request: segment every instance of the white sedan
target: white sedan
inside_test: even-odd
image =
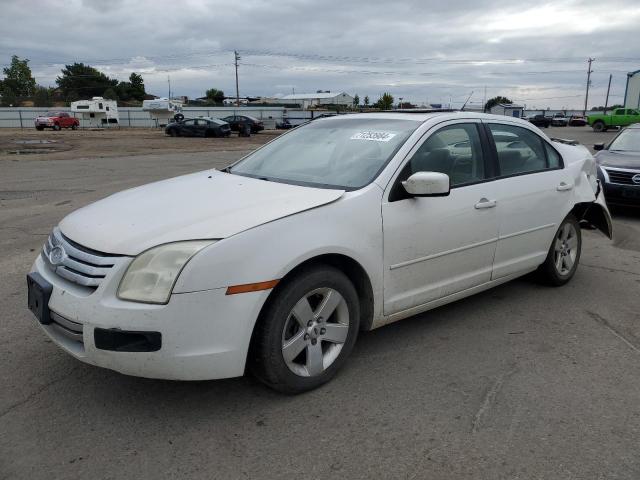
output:
[[[533,271],[549,284],[560,286],[574,277],[581,253],[581,225],[591,224],[611,237],[611,219],[598,184],[594,159],[585,147],[551,140],[530,123],[510,117],[460,113],[384,113],[349,115],[317,120],[284,134],[224,170],[200,172],[124,191],[85,207],[65,217],[53,231],[28,276],[29,304],[47,335],[65,351],[84,362],[142,377],[188,380],[215,379],[244,375],[246,368],[272,388],[293,393],[317,387],[334,376],[349,356],[360,330],[370,330],[487,289]]]

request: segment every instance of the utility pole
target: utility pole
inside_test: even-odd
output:
[[[403,97],[399,97],[399,109],[402,109],[403,107],[402,103],[403,99]]]
[[[234,50],[235,62],[235,70],[236,90],[236,106],[240,107],[239,97],[239,93],[238,72],[238,62],[241,58],[237,51]]]
[[[486,100],[487,88],[488,87],[484,86],[483,104],[483,112],[485,112]]]
[[[592,63],[595,59],[590,57],[589,56],[588,63],[587,81],[586,90],[585,101],[583,115],[586,115],[588,99],[590,83],[590,76],[593,71],[592,71],[591,67]]]
[[[168,99],[171,100],[171,88],[170,77],[168,74]]]
[[[612,78],[612,74],[610,74],[609,79],[607,93],[605,102],[604,111],[603,113],[606,115],[607,108],[608,104],[609,95],[610,93],[610,89]]]

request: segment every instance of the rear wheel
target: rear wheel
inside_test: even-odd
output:
[[[61,128],[59,124],[55,124],[53,127],[53,130],[59,131]]]
[[[606,130],[604,122],[600,121],[596,121],[592,126],[594,132],[603,132]]]
[[[41,131],[45,130],[43,129],[45,128],[41,126],[37,126],[36,129],[36,130]]]
[[[581,253],[581,232],[579,224],[577,220],[573,215],[569,215],[563,221],[557,231],[549,250],[545,262],[539,267],[538,272],[540,278],[546,283],[553,286],[560,286],[569,282],[574,275],[578,266]]]
[[[345,362],[355,343],[359,327],[360,309],[356,290],[344,273],[330,266],[317,266],[303,270],[280,286],[257,324],[252,343],[250,366],[255,376],[270,387],[285,393],[299,393],[316,388],[331,379]]]

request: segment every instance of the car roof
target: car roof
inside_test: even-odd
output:
[[[640,129],[640,123],[633,123],[635,124],[631,124],[626,128],[635,129]]]
[[[478,112],[457,111],[435,112],[385,112],[359,113],[339,115],[323,118],[318,118],[318,121],[329,122],[351,117],[355,119],[382,119],[411,120],[423,123],[433,119],[437,119],[441,121],[465,119],[478,119],[500,121],[509,123],[514,122],[530,125],[528,121],[515,117],[482,113]]]

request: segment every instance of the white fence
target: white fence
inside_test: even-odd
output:
[[[182,112],[186,118],[202,116],[221,118],[234,114],[251,116],[262,120],[267,128],[275,128],[276,121],[280,121],[284,118],[288,119],[292,125],[297,125],[324,112],[316,112],[278,107],[185,107]],[[71,112],[70,107],[63,108],[53,107],[49,108],[31,107],[18,107],[14,108],[0,108],[0,128],[34,128],[34,118],[49,111],[64,111],[75,117],[77,112]],[[154,128],[158,126],[147,111],[143,111],[141,107],[119,107],[119,127]],[[80,126],[85,128],[84,121],[80,118]]]

